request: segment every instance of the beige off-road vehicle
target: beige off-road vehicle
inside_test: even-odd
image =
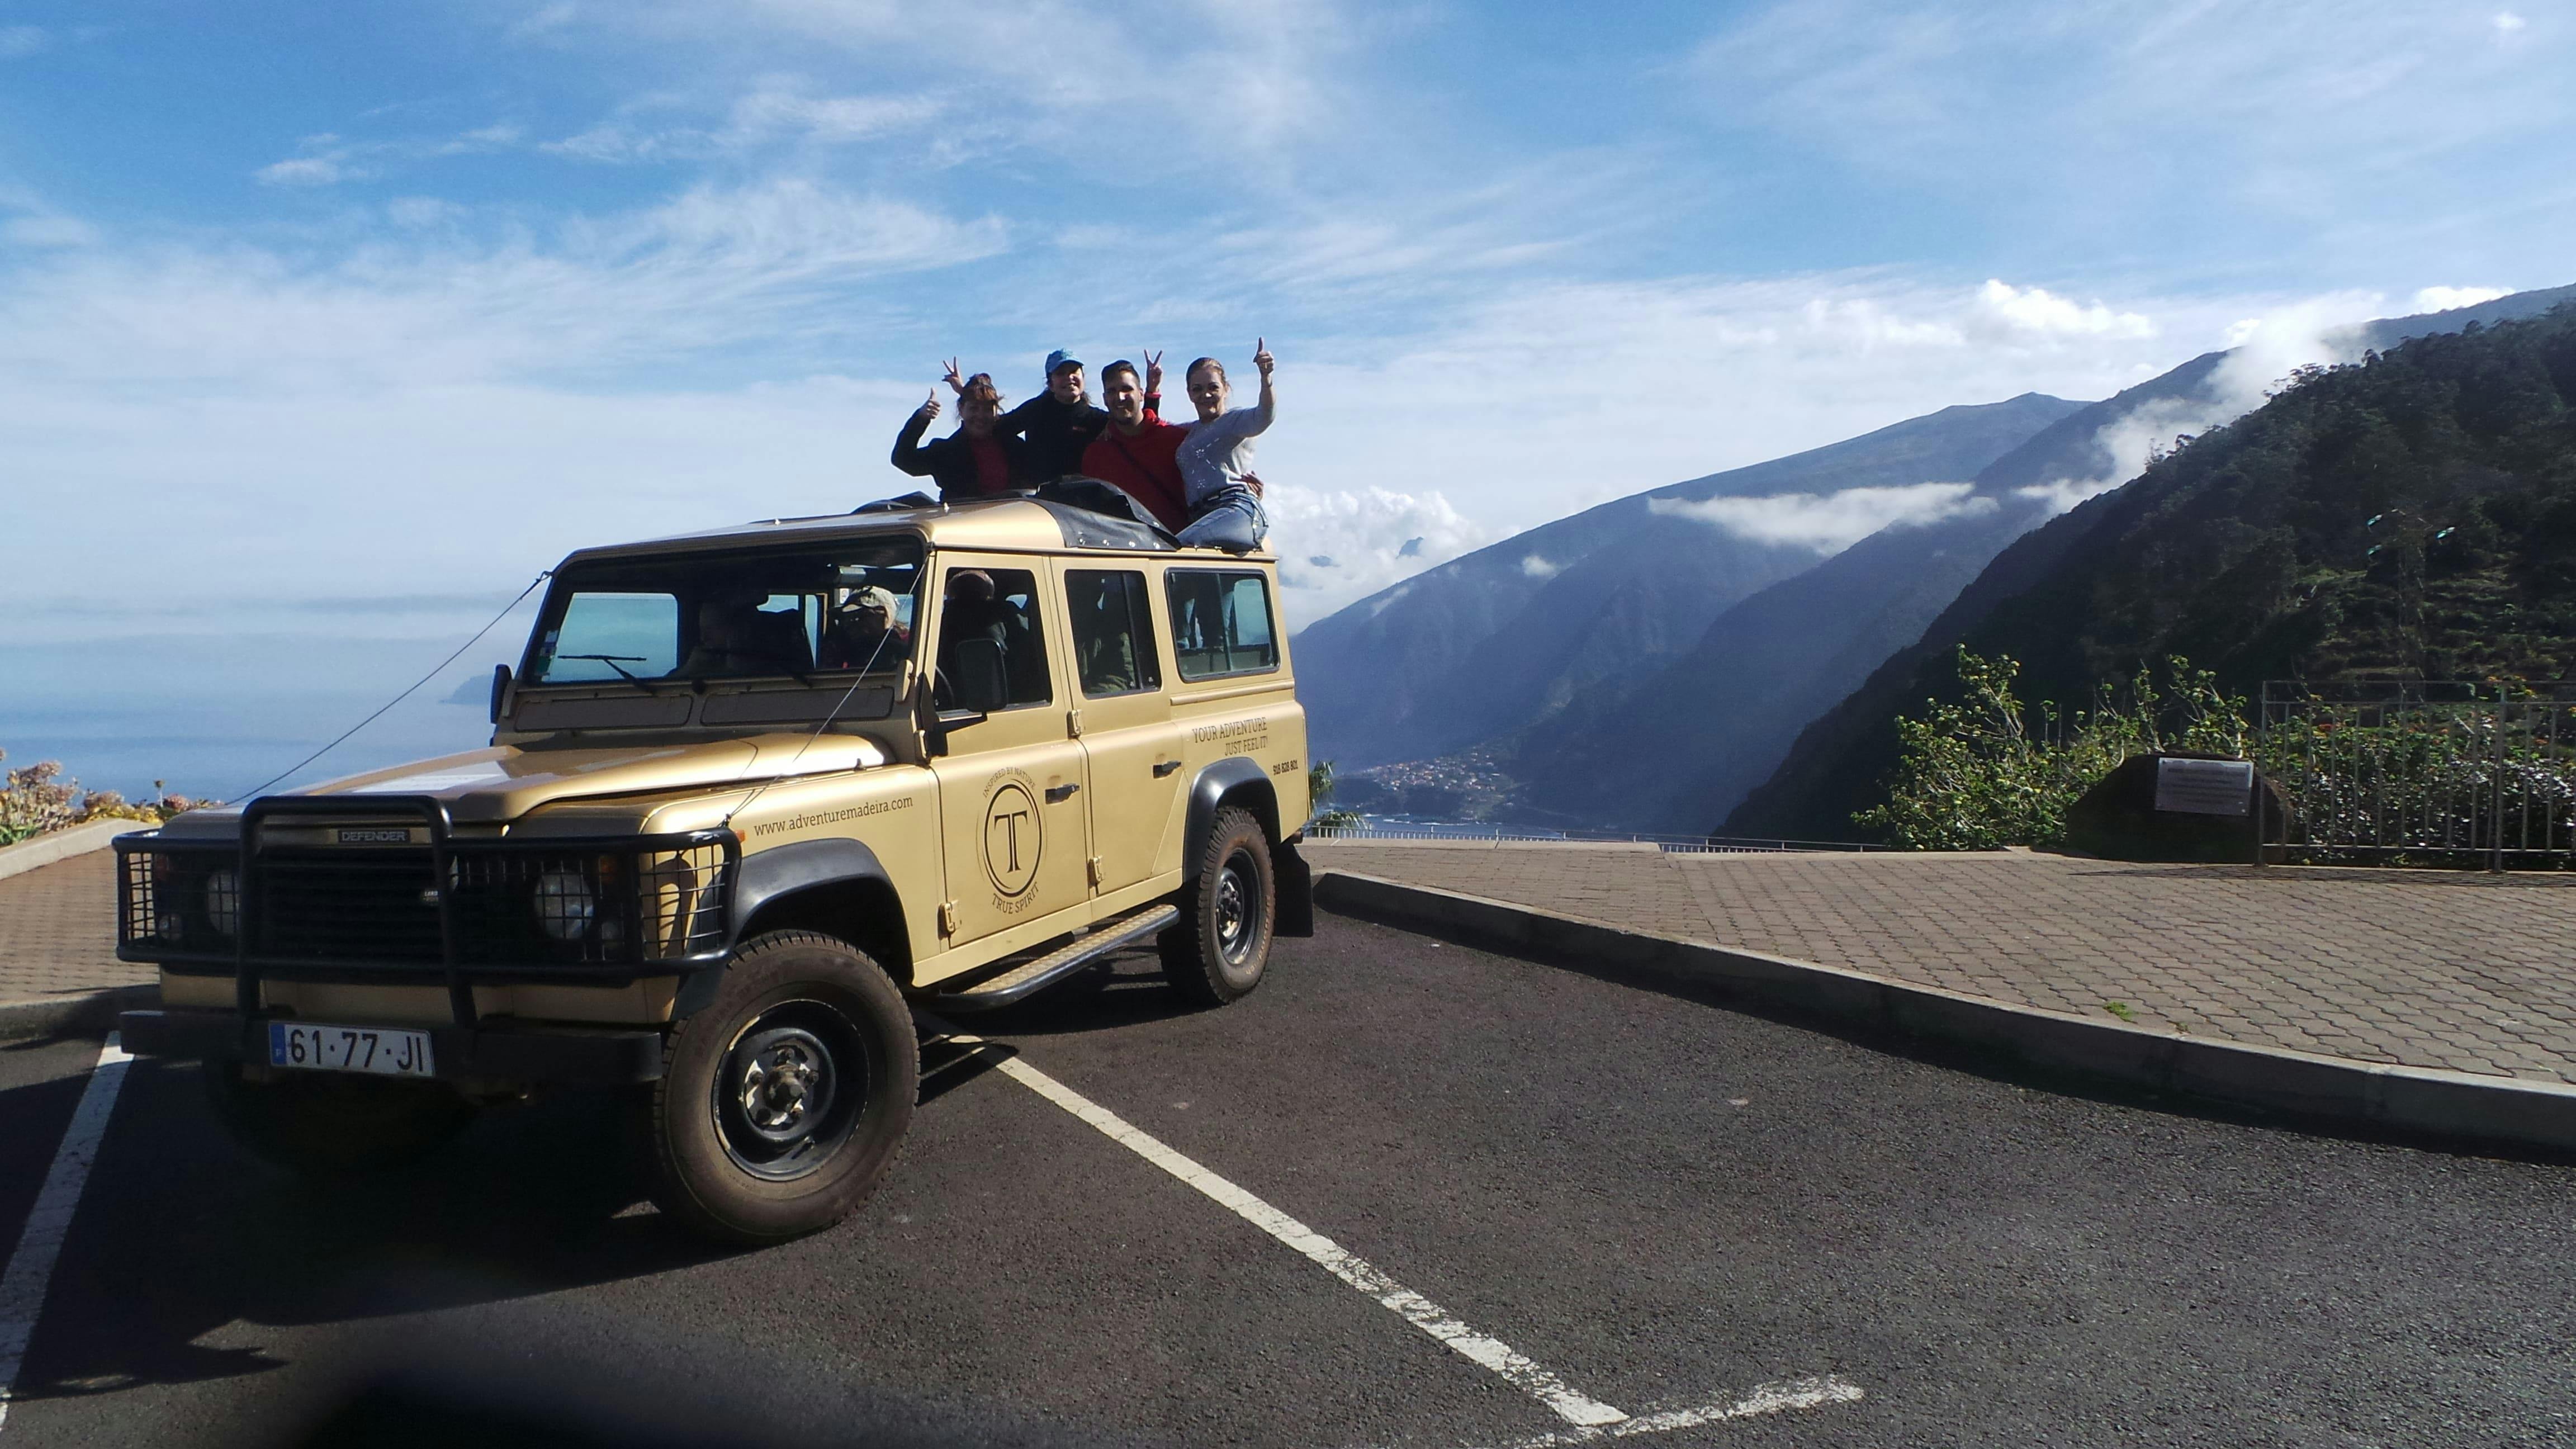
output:
[[[483,1104],[567,1084],[625,1084],[646,1121],[656,1202],[691,1227],[739,1241],[774,1241],[838,1221],[871,1193],[906,1130],[919,1085],[914,1003],[944,1013],[1010,1004],[1151,936],[1172,987],[1200,1003],[1227,1003],[1258,986],[1274,936],[1311,931],[1311,888],[1294,844],[1309,810],[1303,721],[1280,628],[1274,561],[1179,548],[1153,527],[1049,497],[891,506],[574,553],[557,568],[520,666],[495,673],[491,747],[182,817],[120,841],[120,957],[159,964],[162,1006],[121,1020],[130,1051],[202,1060],[220,1112],[247,1145],[292,1167],[357,1171],[434,1149]]]

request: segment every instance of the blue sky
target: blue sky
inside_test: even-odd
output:
[[[136,680],[245,709],[244,677],[356,696],[402,683],[568,547],[755,516],[827,510],[898,490],[883,450],[953,352],[1024,397],[1048,348],[1068,344],[1097,363],[1146,347],[1246,361],[1258,335],[1281,356],[1282,421],[1262,449],[1304,619],[1509,531],[1624,493],[1822,443],[1942,406],[2036,390],[2095,398],[2210,348],[2263,336],[2286,371],[2330,324],[2576,278],[2576,11],[2566,4],[1874,3],[1622,6],[978,3],[463,0],[410,6],[0,3],[0,531],[13,541],[9,644],[0,647],[0,747],[126,761],[101,734]]]

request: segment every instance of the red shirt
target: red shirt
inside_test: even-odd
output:
[[[982,494],[999,494],[1011,486],[1007,454],[998,438],[967,438],[977,469],[977,493]]]
[[[1177,532],[1190,521],[1177,458],[1177,451],[1188,429],[1160,421],[1150,413],[1136,436],[1122,436],[1114,423],[1107,425],[1083,453],[1082,472],[1116,485],[1141,502],[1166,529]]]

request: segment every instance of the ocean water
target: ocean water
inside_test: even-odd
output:
[[[36,621],[51,626],[0,631],[0,769],[53,760],[84,786],[146,799],[160,780],[170,790],[197,797],[232,799],[274,778],[393,699],[473,634],[501,602],[492,601],[478,615],[443,605],[418,610],[277,618],[236,610],[142,621],[125,614]],[[308,783],[488,743],[488,681],[494,664],[516,661],[532,609],[523,606],[514,617],[347,742],[278,784]]]

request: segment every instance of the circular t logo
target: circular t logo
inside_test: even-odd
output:
[[[1033,790],[1024,779],[1008,775],[997,782],[987,799],[983,829],[983,852],[988,875],[995,890],[1008,899],[1026,894],[1035,881],[1043,848],[1043,822]]]

